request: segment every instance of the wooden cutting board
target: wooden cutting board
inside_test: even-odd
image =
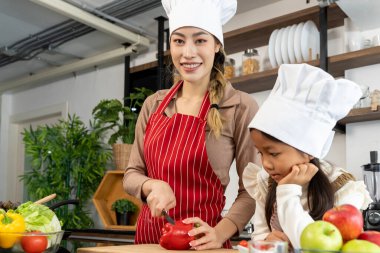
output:
[[[198,252],[194,250],[179,251],[169,250],[164,249],[160,246],[157,244],[141,244],[139,245],[133,245],[111,246],[99,247],[79,248],[76,253],[154,253],[158,252],[158,253],[162,252],[173,253],[187,253],[192,252],[190,253]],[[237,253],[238,251],[239,250],[225,249],[216,249],[212,250],[208,250],[200,251],[203,253]]]

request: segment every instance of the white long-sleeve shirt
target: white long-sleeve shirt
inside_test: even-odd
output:
[[[300,236],[303,230],[306,226],[315,221],[309,214],[307,199],[307,187],[294,184],[286,184],[277,186],[276,193],[277,211],[279,222],[284,233],[286,234],[294,248],[300,248]],[[265,216],[265,203],[268,190],[268,181],[269,175],[264,169],[250,162],[245,169],[243,175],[243,182],[247,191],[256,201],[256,208],[254,218],[254,231],[252,234],[252,239],[257,240],[264,240],[270,232]],[[362,210],[367,208],[372,201],[363,181],[349,181],[334,193],[334,205],[351,204]],[[321,160],[321,168],[328,177],[330,182],[334,182],[340,175],[347,172],[341,168],[332,166],[328,163]]]

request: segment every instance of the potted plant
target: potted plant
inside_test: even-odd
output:
[[[136,212],[138,207],[131,201],[127,199],[118,199],[113,203],[111,207],[112,211],[115,211],[116,215],[117,226],[118,225],[131,225],[130,222],[130,218],[132,214]]]
[[[143,87],[141,88],[135,88],[135,92],[132,93],[124,99],[129,105],[123,105],[121,101],[117,99],[105,99],[100,101],[94,108],[92,112],[93,117],[92,126],[104,137],[106,142],[112,147],[116,166],[117,169],[125,169],[127,165],[131,148],[131,144],[133,144],[135,135],[135,127],[139,112],[139,110],[147,96],[154,93],[149,89]]]
[[[99,184],[106,170],[106,165],[112,154],[104,148],[100,138],[94,131],[89,129],[76,115],[72,116],[68,115],[68,120],[62,120],[58,123],[50,126],[39,126],[35,129],[25,129],[23,133],[23,139],[25,146],[25,152],[30,165],[31,169],[27,169],[20,179],[24,180],[29,199],[34,201],[55,192],[57,197],[54,201],[59,202],[64,200],[75,199],[81,200],[79,204],[71,207],[66,205],[54,210],[61,221],[64,229],[70,228],[71,229],[91,228],[94,224],[90,214],[90,201],[96,188],[93,186]]]

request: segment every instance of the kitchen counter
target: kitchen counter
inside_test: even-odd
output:
[[[123,244],[121,245],[130,244],[134,244],[135,231],[130,231],[110,229],[66,229],[64,235],[63,240],[77,241],[84,241],[100,243]],[[232,245],[236,245],[242,240],[250,240],[250,233],[247,233],[247,231],[243,231],[239,236],[232,237],[231,240]]]
[[[190,252],[193,253],[197,251],[191,250],[182,251],[168,250],[164,249],[157,244],[141,244],[139,245],[133,245],[111,246],[99,247],[79,248],[76,253],[153,253],[157,252],[182,253]],[[238,251],[239,250],[227,249],[216,249],[212,250],[208,250],[200,251],[203,253],[237,253]]]

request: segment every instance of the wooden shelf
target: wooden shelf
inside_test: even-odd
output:
[[[373,47],[356,51],[346,53],[329,57],[328,61],[329,67],[329,73],[335,77],[344,76],[344,71],[350,69],[361,67],[369,65],[376,64],[380,63],[380,46],[375,46],[377,47]]]
[[[351,123],[367,121],[380,120],[380,106],[378,106],[376,111],[372,111],[370,107],[360,108],[356,109],[352,109],[348,115],[344,118],[337,123],[345,126],[346,124]]]
[[[344,71],[348,69],[361,67],[369,65],[376,64],[380,63],[380,46],[378,46],[357,51],[351,52],[329,57],[328,62],[329,73],[335,77],[344,76]],[[243,76],[236,77],[230,80],[233,86],[237,89],[250,93],[258,92],[266,90],[271,90],[274,86],[277,75],[278,68],[272,69],[261,72]],[[319,66],[319,60],[315,60],[306,63],[315,66]]]
[[[243,51],[248,47],[253,48],[267,45],[271,34],[276,29],[281,28],[309,20],[313,20],[316,25],[319,26],[319,6],[315,6],[310,8],[309,8],[285,15],[252,25],[228,32],[224,34],[225,48],[226,53],[230,54]],[[344,18],[348,16],[344,13],[335,3],[328,8],[328,29],[344,25]]]
[[[309,20],[313,20],[316,25],[319,26],[319,18],[320,6],[315,6],[310,8],[305,9],[265,21],[228,32],[224,34],[225,50],[228,54],[244,51],[248,47],[257,47],[267,45],[271,34],[274,30]],[[335,77],[344,76],[345,70],[380,63],[380,46],[328,57],[328,70],[331,75]],[[275,83],[277,77],[278,67],[261,72],[248,75],[235,77],[229,80],[235,88],[248,93],[253,93],[272,89]],[[350,114],[339,122],[337,127],[344,131],[345,124],[355,122],[380,119],[380,112],[371,112],[368,108],[353,109]],[[335,4],[331,4],[328,9],[328,29],[344,25],[344,19],[348,16]],[[157,61],[131,68],[132,73],[157,66]],[[306,63],[315,66],[319,66],[319,60],[315,60]],[[166,51],[165,55],[169,55]]]
[[[129,199],[137,205],[139,211],[133,214],[131,218],[131,223],[135,224],[140,211],[142,207],[142,203],[141,200],[129,195],[125,192],[123,188],[122,181],[124,174],[124,170],[113,170],[107,172],[103,178],[96,191],[93,198],[93,202],[106,229],[114,229],[130,231],[135,231],[137,225],[125,226],[120,226],[116,224],[116,219],[114,211],[111,210],[111,206],[115,200],[123,198]]]
[[[248,93],[253,93],[272,89],[274,85],[277,78],[278,68],[273,68],[275,69],[271,69],[264,71],[255,73],[247,75],[241,76],[236,77],[229,80],[234,88]],[[315,66],[319,66],[319,60],[314,60],[306,63]]]

